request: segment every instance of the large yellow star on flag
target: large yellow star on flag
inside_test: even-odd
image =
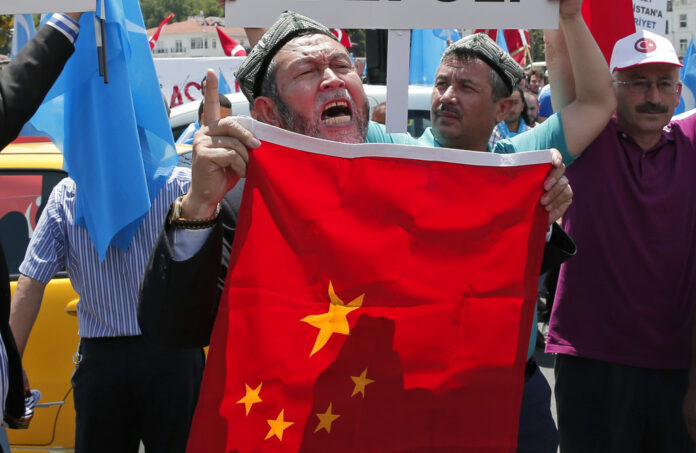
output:
[[[245,396],[236,402],[239,404],[245,404],[246,415],[248,416],[250,410],[254,404],[262,401],[259,395],[262,386],[261,382],[256,388],[252,390],[249,386],[245,384],[246,390]]]
[[[351,395],[351,397],[359,393],[362,394],[363,398],[365,397],[365,387],[375,381],[366,377],[367,375],[367,368],[365,368],[362,373],[358,376],[351,376],[351,378],[355,384],[354,390]]]
[[[360,295],[349,303],[345,304],[335,293],[331,282],[329,282],[329,287],[328,291],[330,299],[329,309],[327,313],[319,315],[311,315],[306,317],[301,320],[319,329],[317,337],[313,348],[310,354],[310,357],[323,348],[333,334],[336,333],[348,335],[350,331],[350,327],[346,316],[351,312],[361,307],[363,302],[364,294]]]
[[[267,422],[269,424],[270,428],[264,440],[266,440],[274,436],[276,436],[281,442],[283,437],[283,433],[285,429],[294,424],[294,422],[289,422],[284,420],[284,408],[275,420],[271,419],[268,419]]]
[[[331,432],[331,428],[332,424],[341,415],[332,413],[332,403],[330,403],[326,412],[322,414],[323,413],[316,413],[316,414],[320,421],[316,428],[315,427],[314,433],[318,432],[319,430],[324,429],[329,433]]]

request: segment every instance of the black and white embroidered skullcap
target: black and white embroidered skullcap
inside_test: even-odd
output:
[[[487,35],[483,33],[477,33],[465,37],[452,44],[449,49],[465,48],[472,51],[483,61],[499,74],[505,84],[509,89],[512,92],[524,75],[522,67],[506,52],[494,41]]]
[[[276,53],[287,43],[296,37],[309,34],[323,34],[336,39],[329,28],[310,18],[294,12],[286,11],[280,15],[278,19],[264,35],[254,47],[244,61],[235,72],[235,76],[240,85],[240,89],[251,103],[259,95],[264,77],[271,61]]]

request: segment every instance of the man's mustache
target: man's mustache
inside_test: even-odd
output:
[[[667,113],[669,110],[668,106],[661,104],[655,104],[650,102],[646,102],[641,104],[636,107],[636,111],[640,113]]]
[[[449,106],[445,104],[440,104],[440,105],[436,110],[436,114],[437,114],[444,111],[447,112],[454,114],[459,118],[461,118],[461,112],[457,109],[453,107]]]

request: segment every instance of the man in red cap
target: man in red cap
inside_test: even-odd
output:
[[[696,295],[696,114],[672,121],[672,116],[680,100],[679,60],[669,40],[647,31],[641,31],[616,42],[610,64],[618,102],[616,116],[566,172],[575,192],[573,203],[564,216],[563,225],[577,243],[577,256],[562,267],[549,330],[547,352],[556,353],[556,395],[561,452],[692,452],[694,447],[686,426],[696,427],[696,386],[690,386],[692,328]]]

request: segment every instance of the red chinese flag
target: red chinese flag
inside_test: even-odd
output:
[[[252,152],[227,280],[212,338],[200,396],[191,430],[188,451],[197,453],[238,452],[515,452],[524,369],[548,215],[538,203],[551,158],[548,152],[507,155],[391,145],[347,145],[302,136],[250,121],[247,125],[264,143]]]
[[[224,32],[221,28],[216,26],[216,28],[224,53],[228,56],[247,56],[246,52],[244,48],[232,38]]]
[[[602,0],[585,0],[582,5],[582,14],[587,25],[608,62],[610,61],[612,51],[614,45],[618,40],[635,32],[635,22],[633,10],[633,4],[631,0],[614,0],[610,1]]]

